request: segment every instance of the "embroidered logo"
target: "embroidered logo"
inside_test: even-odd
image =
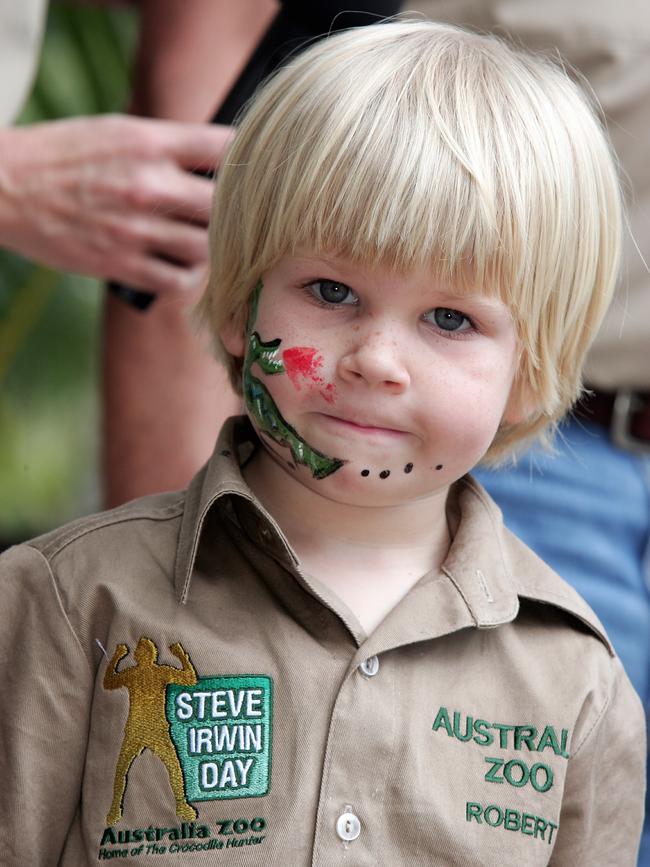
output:
[[[182,668],[158,663],[158,648],[148,637],[140,637],[134,652],[135,664],[118,670],[118,664],[130,651],[124,643],[118,645],[105,673],[103,683],[107,690],[125,688],[129,695],[129,711],[115,773],[112,802],[107,817],[107,825],[112,826],[122,818],[123,804],[129,770],[135,759],[147,748],[165,764],[175,799],[177,816],[188,823],[197,818],[197,812],[189,801],[259,796],[268,793],[270,781],[272,709],[272,680],[262,675],[199,678],[187,653],[178,642],[170,646],[170,651],[181,663]]]
[[[262,796],[269,791],[271,756],[272,699],[272,680],[264,675],[243,675],[241,676],[200,678],[193,690],[174,685],[167,690],[167,716],[171,722],[171,732],[185,775],[188,798],[193,801]]]
[[[187,802],[182,771],[176,750],[170,736],[169,724],[165,714],[165,692],[168,685],[173,683],[191,685],[197,682],[196,672],[187,654],[180,644],[176,643],[169,648],[182,664],[182,669],[157,663],[158,649],[150,639],[141,637],[134,652],[136,665],[117,671],[118,662],[129,652],[125,644],[118,644],[105,674],[103,684],[106,689],[126,688],[129,694],[129,711],[122,744],[116,767],[112,803],[107,818],[107,825],[113,825],[121,819],[123,799],[129,770],[134,760],[147,748],[159,757],[166,767],[176,802],[176,813],[182,820],[191,821],[198,815],[193,807]]]

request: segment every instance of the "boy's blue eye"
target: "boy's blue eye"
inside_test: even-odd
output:
[[[470,319],[464,314],[459,311],[453,309],[441,307],[437,307],[425,315],[425,319],[432,321],[442,330],[449,332],[461,332],[471,329],[473,325]]]
[[[351,288],[340,282],[328,280],[318,280],[309,284],[309,289],[316,299],[327,304],[353,304],[357,302],[358,298]]]

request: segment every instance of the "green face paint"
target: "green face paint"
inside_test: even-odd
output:
[[[315,479],[324,479],[344,465],[345,461],[337,458],[331,458],[310,446],[281,415],[279,409],[262,381],[255,377],[251,371],[253,364],[257,363],[265,374],[270,375],[285,373],[284,365],[277,355],[282,339],[263,342],[258,333],[253,330],[257,317],[260,295],[263,285],[260,279],[253,290],[247,328],[248,345],[243,368],[243,390],[245,402],[261,431],[265,433],[275,442],[284,447],[289,448],[296,464],[307,465]]]

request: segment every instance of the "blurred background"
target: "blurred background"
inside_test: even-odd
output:
[[[103,294],[99,281],[76,275],[58,273],[0,249],[0,549],[100,507],[98,460],[99,442],[98,432],[99,317]],[[138,25],[132,7],[96,8],[58,2],[50,6],[38,78],[18,123],[125,110]]]

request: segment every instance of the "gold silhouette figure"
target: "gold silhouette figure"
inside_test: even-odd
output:
[[[129,711],[124,732],[124,737],[116,767],[112,803],[106,822],[110,826],[121,820],[124,793],[127,785],[127,775],[134,760],[147,748],[160,758],[166,767],[175,799],[177,817],[190,822],[197,817],[196,810],[187,802],[182,770],[175,747],[171,739],[169,724],[165,714],[166,688],[168,684],[194,685],[198,682],[196,672],[186,652],[178,642],[170,646],[170,651],[182,664],[182,669],[157,663],[158,649],[150,638],[140,637],[134,653],[136,664],[117,672],[117,664],[130,651],[125,644],[118,644],[104,676],[103,683],[105,689],[127,688],[129,695]]]

